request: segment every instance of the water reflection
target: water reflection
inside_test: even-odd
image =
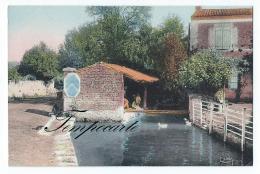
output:
[[[85,134],[77,140],[73,140],[74,145],[79,164],[83,166],[97,165],[104,166],[114,165],[118,166],[120,165],[149,166],[168,166],[198,166],[221,165],[220,160],[223,154],[228,154],[232,161],[238,161],[243,160],[240,152],[226,145],[222,142],[208,135],[206,131],[200,129],[192,126],[186,126],[182,117],[166,116],[144,116],[140,118],[139,123],[140,127],[134,132],[129,133],[121,132],[94,132]],[[245,156],[243,163],[246,164],[251,160],[252,156]],[[232,165],[239,165],[241,164],[235,163]],[[76,123],[79,124],[86,124],[84,123]],[[72,138],[75,133],[72,133]]]

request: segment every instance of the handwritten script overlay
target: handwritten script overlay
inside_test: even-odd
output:
[[[60,125],[53,129],[49,129],[48,127],[44,127],[44,129],[46,132],[50,132],[59,131],[59,130],[63,132],[76,132],[78,133],[76,137],[73,138],[76,139],[80,137],[84,134],[88,132],[90,133],[93,132],[133,132],[138,126],[139,121],[136,121],[128,124],[116,123],[109,122],[107,123],[97,121],[93,122],[86,122],[86,124],[80,124],[74,125],[68,124],[68,123],[74,115],[70,114],[69,115],[68,117],[60,117],[56,116],[56,120],[60,121],[61,123]]]

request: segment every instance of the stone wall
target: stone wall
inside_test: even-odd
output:
[[[54,87],[54,82],[48,83],[50,84],[45,85],[43,81],[35,80],[37,81],[21,81],[17,82],[11,81],[8,82],[8,97],[23,97],[42,96],[56,96],[56,94],[57,90]]]
[[[86,67],[86,71],[79,71],[75,72],[80,76],[80,93],[75,99],[68,97],[64,93],[64,110],[69,110],[72,104],[76,105],[78,109],[83,110],[88,110],[87,112],[81,113],[76,114],[77,118],[81,120],[114,120],[118,121],[122,120],[124,111],[123,106],[124,92],[124,88],[123,75],[118,73],[99,64],[96,64],[87,68]]]

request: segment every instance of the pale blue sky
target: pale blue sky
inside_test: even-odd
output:
[[[31,25],[35,27],[47,27],[47,25],[54,25],[52,26],[61,30],[65,30],[70,29],[92,20],[92,18],[85,11],[85,6],[10,6],[9,9],[9,31],[16,31],[24,25]],[[175,14],[179,16],[183,21],[186,25],[188,23],[191,15],[194,11],[194,7],[189,6],[185,7],[181,6],[180,7],[176,6],[172,7],[166,6],[157,6],[152,8],[152,12],[151,10],[152,17],[151,21],[153,26],[155,26],[159,24],[170,15]]]
[[[59,45],[63,43],[65,36],[68,31],[73,29],[83,24],[92,20],[92,18],[85,11],[85,6],[10,6],[8,12],[9,30],[9,60],[15,60],[19,61],[22,57],[25,51],[29,49],[34,45],[42,41],[46,42],[51,48],[57,50]],[[153,26],[157,26],[163,22],[168,16],[175,14],[180,17],[184,24],[187,31],[188,24],[190,20],[190,17],[194,11],[195,7],[184,6],[186,7],[180,6],[156,6],[152,8],[151,14],[152,14],[151,22]]]
[[[41,41],[44,41],[50,47],[55,50],[58,50],[59,45],[63,43],[65,36],[68,31],[93,20],[85,11],[85,6],[9,6],[8,13],[9,49],[9,53],[8,51],[10,61],[20,61],[25,51],[29,49],[33,46],[37,44]],[[161,24],[168,17],[174,14],[180,17],[184,25],[186,32],[188,31],[188,25],[190,21],[191,16],[195,10],[195,6],[153,6],[151,12],[152,16],[151,18],[151,22],[153,26],[157,26]],[[240,8],[243,6],[231,6],[227,7],[221,6],[205,6],[202,8]]]

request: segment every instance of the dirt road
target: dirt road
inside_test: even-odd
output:
[[[46,136],[37,134],[38,130],[47,123],[49,119],[48,112],[50,112],[52,107],[49,101],[39,101],[35,103],[32,101],[25,101],[22,103],[9,103],[9,139],[9,166],[51,166],[55,165],[55,162],[53,152],[53,148],[54,136]]]

